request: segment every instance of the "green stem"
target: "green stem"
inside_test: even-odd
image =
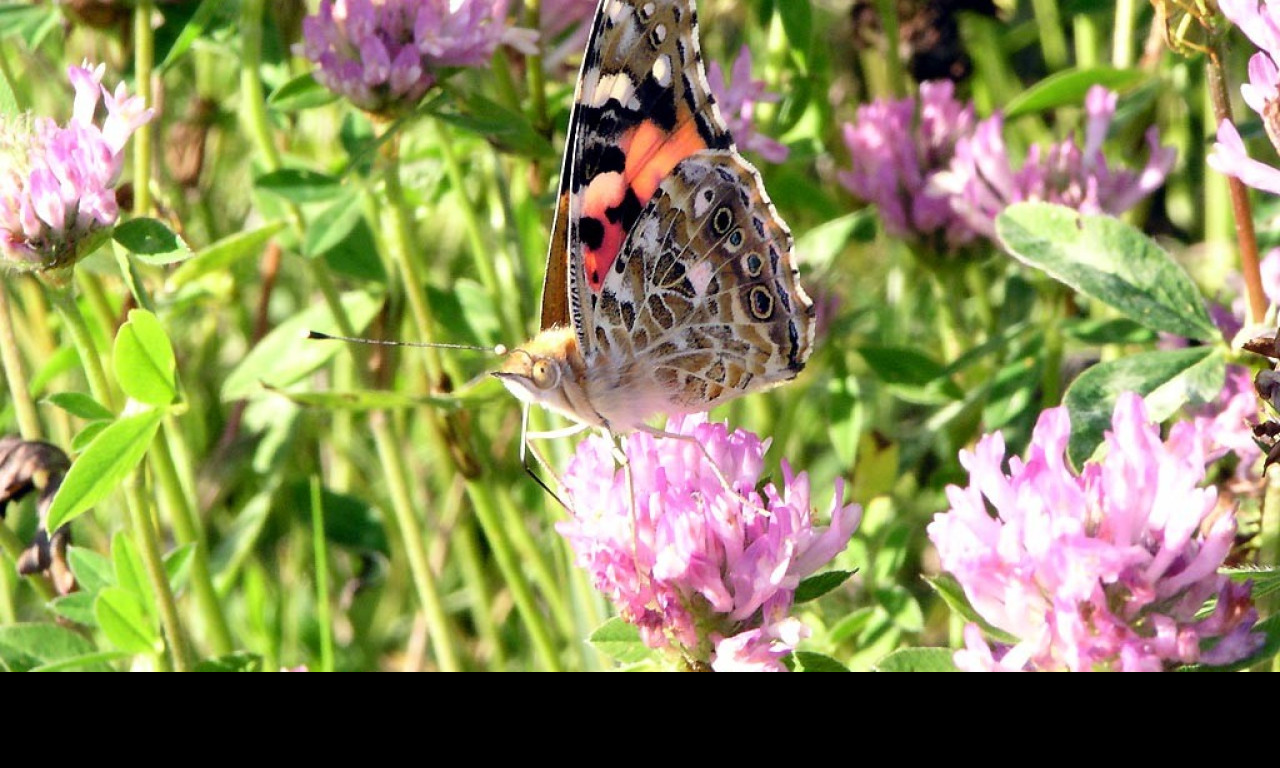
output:
[[[489,647],[488,668],[502,670],[506,663],[501,634],[493,616],[492,603],[492,593],[488,585],[473,524],[468,519],[455,529],[452,536],[452,550],[456,555],[468,588],[472,615],[480,636]],[[454,498],[454,505],[459,507],[457,494],[451,494]]]
[[[126,496],[131,525],[146,573],[156,599],[161,621],[172,658],[172,670],[178,672],[189,671],[191,656],[189,644],[179,618],[176,602],[167,577],[146,495],[143,490],[140,475],[126,482]]]
[[[154,0],[137,0],[134,12],[134,60],[137,94],[148,108],[154,104],[152,89],[152,76],[154,65],[155,43],[151,20],[154,10]],[[151,126],[145,126],[133,136],[134,150],[134,211],[135,215],[146,215],[152,210],[152,200],[150,186],[152,175],[153,144]]]
[[[900,26],[897,7],[897,0],[877,0],[877,4],[887,48],[884,58],[887,90],[886,97],[899,98],[906,94],[906,81],[903,64],[899,56],[900,40]]]
[[[1112,62],[1116,68],[1124,69],[1133,66],[1134,60],[1134,36],[1136,9],[1133,0],[1116,0],[1114,19]]]
[[[51,302],[62,319],[77,351],[93,397],[113,412],[118,410],[115,398],[100,357],[94,344],[91,332],[85,322],[69,285],[65,287],[50,286],[48,292]]]
[[[189,498],[180,481],[169,443],[171,436],[178,434],[167,418],[149,452],[149,456],[157,484],[164,496],[171,523],[178,542],[183,545],[193,544],[190,575],[192,588],[203,621],[210,635],[214,655],[225,655],[234,651],[234,643],[216,590],[213,583],[209,560],[208,546]]]
[[[0,356],[9,390],[15,410],[21,435],[24,440],[37,440],[42,438],[42,428],[21,358],[13,328],[10,301],[7,288],[0,285]]]
[[[381,463],[387,480],[393,513],[404,545],[414,583],[427,621],[437,662],[442,671],[457,671],[461,669],[454,647],[454,638],[435,577],[429,565],[422,527],[413,509],[402,443],[384,412],[376,412],[370,415],[370,422]]]
[[[1062,368],[1065,340],[1061,329],[1066,315],[1065,307],[1070,298],[1065,291],[1058,289],[1051,294],[1047,303],[1051,309],[1051,314],[1044,326],[1045,337],[1044,344],[1044,364],[1041,381],[1042,395],[1042,409],[1047,409],[1061,404],[1062,392]]]
[[[508,494],[498,498],[502,518],[500,530],[510,538],[510,545],[514,548],[522,565],[521,578],[526,571],[532,584],[538,588],[562,635],[569,637],[577,636],[572,612],[562,593],[563,584],[555,575],[520,512]]]
[[[441,149],[447,174],[461,209],[465,232],[472,255],[472,261],[498,315],[506,338],[514,339],[522,336],[519,324],[511,316],[509,309],[514,303],[503,299],[494,266],[495,260],[485,243],[479,212],[467,191],[466,178],[459,163],[448,127],[435,120],[435,137]]]
[[[1077,64],[1081,69],[1097,67],[1099,60],[1099,40],[1098,27],[1093,17],[1087,14],[1077,14],[1073,19],[1075,56]]]
[[[265,0],[243,0],[241,7],[240,33],[241,39],[241,75],[240,82],[242,119],[253,143],[268,172],[276,170],[280,167],[279,154],[273,141],[265,109],[265,96],[259,74],[261,63],[263,32],[262,18]]]
[[[492,487],[484,482],[468,481],[468,490],[480,524],[493,551],[494,557],[512,594],[517,610],[530,634],[535,649],[547,671],[560,671],[562,666],[549,630],[542,614],[538,609],[533,593],[523,575],[520,563],[510,546],[498,515]]]
[[[493,74],[493,81],[498,103],[510,110],[517,113],[520,109],[520,102],[515,81],[512,75],[509,57],[504,49],[500,48],[494,54],[491,70]]]
[[[1068,65],[1068,47],[1061,23],[1061,14],[1056,0],[1032,0],[1033,11],[1040,35],[1041,51],[1050,70],[1060,70]]]
[[[528,58],[527,65],[533,126],[544,135],[550,135],[552,128],[549,116],[546,92],[546,83],[541,46],[538,46],[538,53]],[[541,22],[542,10],[541,0],[526,0],[526,24],[529,29],[542,30]]]
[[[405,290],[417,333],[421,341],[429,343],[435,340],[434,316],[426,286],[426,281],[421,272],[416,254],[421,252],[417,245],[411,215],[400,178],[399,141],[398,136],[385,143],[383,178],[388,203],[387,214],[390,219],[388,229],[391,235],[387,242],[391,258],[400,270],[405,283]],[[433,388],[440,385],[442,367],[438,350],[430,348],[420,350]]]
[[[949,363],[957,359],[962,351],[961,337],[963,324],[963,319],[959,310],[955,304],[955,291],[947,285],[939,271],[932,268],[927,269],[933,288],[937,307],[938,333],[945,361]]]
[[[319,627],[321,652],[320,671],[327,672],[334,672],[334,645],[331,613],[327,550],[324,523],[323,497],[319,477],[312,475],[310,483],[310,496],[312,520],[312,533],[314,553],[317,615],[316,620]]]

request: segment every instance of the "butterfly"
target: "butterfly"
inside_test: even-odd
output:
[[[644,429],[649,416],[703,412],[734,398],[788,381],[802,370],[813,346],[814,307],[799,283],[792,256],[793,238],[768,197],[758,171],[740,155],[712,96],[700,54],[696,11],[693,0],[600,0],[574,97],[542,296],[540,334],[511,352],[495,374],[518,399],[553,410],[576,422],[617,434]]]

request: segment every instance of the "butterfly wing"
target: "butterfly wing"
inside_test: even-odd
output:
[[[812,302],[800,286],[792,257],[792,236],[765,193],[758,171],[734,151],[702,151],[682,161],[662,183],[636,222],[605,280],[595,312],[594,349],[613,359],[634,359],[651,372],[651,382],[662,392],[663,410],[670,413],[707,410],[731,398],[794,378],[803,367],[811,351],[814,330]]]
[[[597,12],[580,77],[570,129],[543,296],[542,329],[570,324],[576,329],[581,350],[591,353],[595,308],[606,275],[640,215],[675,166],[690,155],[710,149],[733,149],[732,139],[712,100],[701,59],[694,6],[691,0],[602,0]]]

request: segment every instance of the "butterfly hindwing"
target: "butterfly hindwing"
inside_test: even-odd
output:
[[[792,379],[802,369],[812,345],[814,307],[800,286],[792,257],[792,237],[768,199],[757,171],[734,151],[704,151],[682,161],[662,183],[637,222],[604,282],[595,317],[592,344],[599,355],[645,360],[672,410],[701,411],[741,394]]]

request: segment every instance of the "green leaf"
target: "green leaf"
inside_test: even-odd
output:
[[[841,643],[862,633],[878,611],[877,607],[867,606],[853,611],[835,624],[828,633],[829,640],[833,643]]]
[[[894,585],[874,590],[874,595],[877,602],[883,607],[895,626],[906,632],[918,633],[923,631],[924,625],[923,613],[919,603],[911,592],[899,585]]]
[[[343,194],[321,213],[315,219],[308,227],[302,249],[303,255],[312,258],[326,254],[342,243],[363,220],[363,213],[360,193],[355,187],[344,190]]]
[[[28,671],[33,672],[59,672],[74,669],[82,669],[86,671],[111,671],[110,662],[129,658],[131,654],[109,651],[104,652],[95,652],[42,664]]]
[[[0,39],[12,36],[20,37],[29,49],[39,48],[39,44],[50,29],[59,23],[62,17],[57,4],[38,4],[10,3],[0,6]]]
[[[906,347],[862,347],[857,350],[878,378],[887,383],[921,386],[931,383],[945,374],[945,367],[921,353]]]
[[[117,243],[146,263],[156,265],[166,265],[186,260],[192,256],[192,251],[182,238],[175,233],[164,223],[156,219],[148,218],[135,218],[118,225],[113,232],[113,237]]]
[[[831,571],[804,579],[798,586],[794,595],[794,604],[799,605],[819,598],[835,589],[843,584],[857,572],[855,571]]]
[[[1010,634],[993,626],[982,617],[971,607],[958,582],[948,574],[942,574],[933,578],[926,578],[927,582],[953,611],[968,623],[976,623],[986,636],[996,642],[1008,644],[1016,644],[1018,639]]]
[[[71,545],[68,549],[68,563],[74,576],[81,589],[85,592],[93,594],[105,587],[115,585],[114,567],[110,560],[95,551]]]
[[[106,429],[113,422],[106,420],[100,420],[92,422],[86,426],[72,438],[71,447],[73,453],[78,454],[84,451],[100,433]]]
[[[265,383],[278,388],[292,385],[328,362],[342,350],[342,343],[305,339],[307,330],[338,333],[328,307],[317,304],[280,324],[257,345],[226,378],[221,394],[224,401],[241,399],[262,392],[260,384]],[[370,323],[381,307],[382,299],[364,292],[351,292],[342,296],[341,303],[354,328],[359,332]]]
[[[328,105],[338,100],[337,95],[316,81],[310,72],[295,77],[279,86],[268,98],[267,103],[271,109],[281,112],[291,113]]]
[[[221,6],[227,5],[221,0],[203,0],[185,25],[159,66],[161,72],[167,71],[194,43],[206,30],[216,15]]]
[[[142,601],[147,591],[147,584],[145,572],[140,556],[126,533],[119,530],[112,538],[111,553],[116,586],[130,593]]]
[[[1001,243],[1017,258],[1081,292],[1104,303],[1150,329],[1204,341],[1221,339],[1221,334],[1209,316],[1199,291],[1183,269],[1155,242],[1136,229],[1112,216],[1083,215],[1067,207],[1042,203],[1019,203],[1005,209],[996,222]]]
[[[1245,568],[1223,568],[1218,571],[1228,576],[1234,581],[1241,583],[1249,581],[1253,581],[1252,596],[1255,602],[1259,602],[1263,598],[1280,591],[1280,568],[1271,568],[1249,567]]]
[[[365,500],[357,496],[338,493],[322,488],[322,502],[324,513],[325,538],[331,543],[359,551],[375,551],[389,556],[390,552],[386,529],[376,508]],[[311,503],[309,482],[301,481],[292,485],[289,495],[295,511],[302,517],[306,517]]]
[[[182,587],[188,576],[190,564],[195,550],[195,543],[191,542],[176,548],[164,556],[163,561],[166,577],[172,588],[176,591]]]
[[[1093,345],[1122,344],[1146,344],[1154,341],[1157,337],[1152,331],[1131,320],[1120,318],[1099,320],[1084,320],[1074,319],[1065,323],[1064,331],[1073,338]]]
[[[26,671],[43,664],[90,654],[95,650],[90,641],[72,630],[50,623],[17,623],[0,626],[0,661],[12,671]]]
[[[807,64],[809,53],[812,47],[813,35],[813,17],[811,3],[806,0],[802,1],[790,0],[784,0],[776,4],[776,9],[780,16],[784,30],[790,43],[790,48],[792,52],[800,56],[802,63]],[[731,67],[725,66],[726,71]]]
[[[379,255],[379,247],[373,230],[366,219],[361,218],[355,222],[354,226],[346,236],[321,254],[325,263],[337,274],[363,281],[370,281],[376,283],[385,283],[387,279],[386,270]]]
[[[492,297],[477,281],[464,278],[455,281],[445,290],[429,285],[425,287],[430,299],[432,309],[443,325],[451,329],[451,339],[459,343],[486,346],[494,344],[502,333],[499,317]],[[456,328],[456,335],[452,332]]]
[[[860,240],[868,228],[874,237],[874,209],[866,208],[811,228],[797,239],[794,252],[801,255],[807,270],[822,271],[829,267],[851,241]]]
[[[1220,349],[1213,347],[1194,347],[1187,349],[1145,352],[1094,365],[1085,371],[1069,386],[1063,401],[1071,416],[1069,455],[1073,465],[1080,468],[1102,442],[1104,432],[1111,427],[1116,402],[1122,393],[1130,391],[1143,395],[1150,419],[1159,422],[1167,418],[1187,402],[1207,402],[1221,390],[1225,368],[1225,357]]]
[[[52,600],[49,604],[50,609],[59,616],[82,625],[93,627],[97,626],[93,606],[97,592],[79,591]]]
[[[16,117],[21,113],[21,109],[11,85],[3,69],[0,69],[0,118]]]
[[[256,672],[261,670],[263,660],[261,656],[246,652],[237,652],[227,655],[203,660],[197,663],[193,671],[198,672]]]
[[[192,258],[180,266],[168,279],[170,289],[176,290],[210,273],[226,269],[243,259],[260,255],[268,242],[286,226],[285,222],[277,221],[254,230],[237,233],[222,239],[202,249]]]
[[[636,663],[648,659],[653,653],[642,641],[638,628],[617,617],[607,621],[593,632],[588,641],[599,651],[624,664]]]
[[[806,651],[797,651],[792,654],[791,658],[794,664],[794,671],[799,672],[829,673],[834,672],[850,672],[847,667],[835,659],[819,653]]]
[[[87,394],[75,392],[63,392],[48,396],[45,401],[50,403],[75,416],[86,421],[112,420],[115,415],[106,407]]]
[[[299,169],[282,169],[258,177],[254,185],[259,189],[273,194],[295,203],[302,204],[332,200],[342,192],[341,182],[338,178],[317,172]]]
[[[1011,99],[1004,109],[1006,120],[1010,121],[1027,114],[1033,114],[1064,106],[1082,106],[1089,89],[1095,85],[1102,85],[1114,91],[1122,91],[1136,86],[1148,78],[1147,74],[1139,70],[1123,70],[1104,67],[1076,69],[1059,72],[1044,79]]]
[[[894,387],[895,394],[910,401],[925,404],[937,404],[963,398],[964,394],[947,375],[945,367],[922,353],[906,347],[879,347],[869,346],[857,348],[858,353],[881,381]]]
[[[177,398],[176,363],[174,351],[165,330],[154,314],[142,309],[134,309],[129,312],[128,320],[117,333],[113,353],[113,364],[117,380],[126,394],[139,402],[154,406],[170,405]]]
[[[94,610],[99,626],[109,641],[119,650],[133,654],[158,652],[160,639],[157,630],[148,618],[143,604],[134,594],[119,587],[109,587],[100,592],[94,604]]]
[[[549,141],[537,131],[523,113],[510,110],[476,93],[462,94],[450,91],[453,109],[432,108],[432,113],[442,120],[482,137],[498,148],[512,153],[535,159],[554,156],[554,150]],[[442,101],[441,107],[449,106]]]
[[[273,495],[269,492],[263,492],[253,497],[237,515],[231,527],[211,556],[211,569],[215,575],[215,588],[221,594],[225,594],[235,580],[241,566],[251,553],[263,531],[272,507]]]
[[[55,530],[91,508],[115,489],[142,460],[163,418],[163,410],[150,410],[120,419],[103,430],[76,460],[67,474],[53,501],[48,513],[47,524],[49,530]]]
[[[954,651],[944,648],[905,648],[890,653],[874,666],[875,670],[881,672],[957,672],[953,659]]]

